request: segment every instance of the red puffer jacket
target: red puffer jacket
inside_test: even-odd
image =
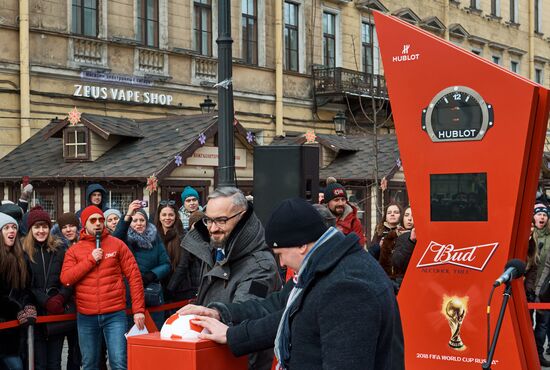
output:
[[[95,236],[87,234],[84,228],[80,234],[80,241],[68,249],[66,253],[60,277],[62,284],[69,286],[75,286],[77,309],[79,313],[89,315],[104,314],[126,309],[126,288],[122,277],[126,276],[129,284],[131,295],[133,313],[144,313],[144,295],[142,279],[136,262],[133,255],[127,246],[120,240],[111,236],[104,228],[101,238],[101,247],[103,251],[103,258],[98,264],[91,255],[95,247]]]
[[[365,245],[365,237],[361,223],[357,216],[357,208],[348,203],[346,205],[344,213],[341,218],[337,219],[336,223],[336,227],[346,235],[352,232],[356,233],[360,239],[359,243],[363,248]]]

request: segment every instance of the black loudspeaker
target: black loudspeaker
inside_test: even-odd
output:
[[[301,197],[312,203],[317,203],[319,190],[319,147],[315,145],[291,146],[256,146],[254,150],[254,184],[253,188],[254,204],[254,210],[261,221],[265,225],[275,207],[284,199],[294,197]]]

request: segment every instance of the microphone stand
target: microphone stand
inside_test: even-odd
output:
[[[509,299],[511,295],[511,284],[509,281],[505,283],[505,289],[503,293],[503,299],[500,311],[493,336],[492,342],[488,353],[486,361],[482,365],[482,369],[487,370],[491,370],[491,365],[494,355],[502,324],[504,317],[505,312]]]

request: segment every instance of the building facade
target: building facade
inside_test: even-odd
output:
[[[383,66],[380,59],[373,10],[392,14],[518,74],[549,87],[550,76],[550,5],[540,0],[232,0],[231,5],[233,48],[233,80],[235,116],[245,129],[253,133],[258,144],[270,144],[275,137],[299,135],[311,130],[321,134],[335,133],[333,118],[338,112],[345,112],[347,119],[347,133],[364,135],[392,133],[393,129],[390,101],[385,89]],[[80,112],[117,118],[142,119],[197,114],[207,95],[216,101],[218,88],[217,67],[218,0],[5,0],[0,11],[0,147],[1,158],[48,124],[56,117],[62,119],[76,106]],[[378,183],[364,190],[367,208],[374,224],[381,200]],[[388,193],[402,191],[403,177],[392,172]],[[182,181],[194,178],[181,176]]]

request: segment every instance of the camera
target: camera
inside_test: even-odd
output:
[[[144,200],[142,200],[141,203],[141,207],[144,208],[148,207],[148,201]]]

